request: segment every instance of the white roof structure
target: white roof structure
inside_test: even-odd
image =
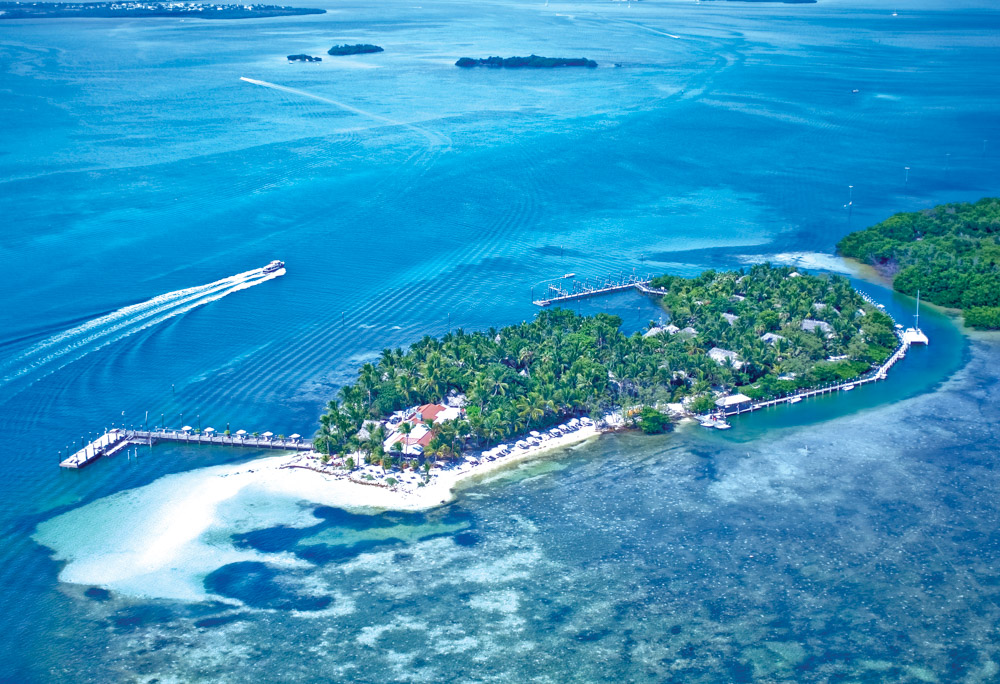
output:
[[[717,347],[714,347],[708,351],[708,356],[721,365],[725,365],[726,363],[731,361],[734,368],[740,368],[744,364],[740,361],[737,353]]]
[[[832,332],[833,328],[828,322],[811,319],[804,319],[801,324],[801,329],[804,331],[810,332],[817,328],[826,333]]]
[[[732,326],[738,319],[739,321],[739,316],[734,314],[728,313],[724,313],[720,315]]]
[[[715,405],[723,408],[752,401],[750,397],[740,393],[731,395],[717,399]]]
[[[461,408],[456,406],[449,406],[438,413],[433,422],[438,423],[449,420],[455,420],[461,417]]]
[[[785,337],[777,334],[768,332],[761,336],[760,339],[766,343],[773,344],[778,341],[785,339]]]

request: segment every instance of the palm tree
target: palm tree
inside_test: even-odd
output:
[[[403,440],[406,447],[410,446],[409,441],[409,436],[412,432],[414,425],[408,421],[404,421],[399,427],[399,431],[404,435]],[[395,443],[393,446],[395,447]]]

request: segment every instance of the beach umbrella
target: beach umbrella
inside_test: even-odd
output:
[[[240,429],[242,430],[238,430],[235,434],[239,436],[244,436],[247,434],[246,430]]]
[[[181,428],[181,430],[186,432],[192,430],[192,427],[190,426],[185,426]]]
[[[289,439],[296,440],[301,438],[301,435],[297,433],[293,433],[295,434],[290,435]]]
[[[269,431],[262,433],[262,437],[269,438],[273,436],[273,433]]]
[[[208,427],[204,429],[205,434],[206,433],[211,433],[215,432],[215,429],[211,427]]]

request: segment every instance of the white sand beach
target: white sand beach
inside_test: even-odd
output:
[[[418,511],[430,509],[452,500],[458,485],[520,462],[597,437],[601,431],[592,424],[492,461],[482,460],[476,465],[466,461],[432,469],[429,480],[423,487],[394,470],[386,477],[407,478],[395,486],[357,481],[359,469],[351,473],[329,465],[330,474],[303,467],[311,460],[322,466],[319,455],[286,454],[260,458],[236,465],[213,466],[165,476],[147,485],[108,496],[62,514],[40,524],[34,536],[37,542],[52,549],[54,559],[66,562],[59,576],[64,582],[105,587],[127,595],[198,601],[210,598],[203,585],[204,576],[227,563],[254,561],[297,567],[306,562],[289,553],[265,553],[233,543],[233,535],[274,526],[307,527],[316,524],[312,506],[302,506],[302,502],[367,512],[386,510]]]
[[[488,460],[479,456],[476,463],[466,460],[449,463],[443,467],[433,467],[425,480],[423,473],[391,471],[385,473],[377,466],[360,467],[349,474],[339,462],[323,465],[320,453],[313,452],[252,462],[254,473],[261,476],[261,485],[288,495],[297,494],[313,502],[348,508],[360,507],[397,510],[423,510],[446,503],[453,498],[455,489],[460,483],[480,477],[513,464],[522,462],[548,452],[583,442],[617,426],[613,420],[603,430],[595,425],[582,425],[576,430],[563,435],[547,438],[539,444],[522,449],[514,449],[507,455]],[[391,478],[397,481],[391,487],[385,482]],[[375,480],[362,479],[366,473]]]

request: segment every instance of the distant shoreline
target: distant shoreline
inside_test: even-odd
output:
[[[86,2],[80,3],[58,2],[36,2],[32,3],[0,2],[0,20],[30,19],[79,18],[191,18],[218,20],[229,19],[243,19],[324,14],[326,10],[314,8],[301,8],[273,5],[212,4],[194,3],[177,4],[160,2]]]

